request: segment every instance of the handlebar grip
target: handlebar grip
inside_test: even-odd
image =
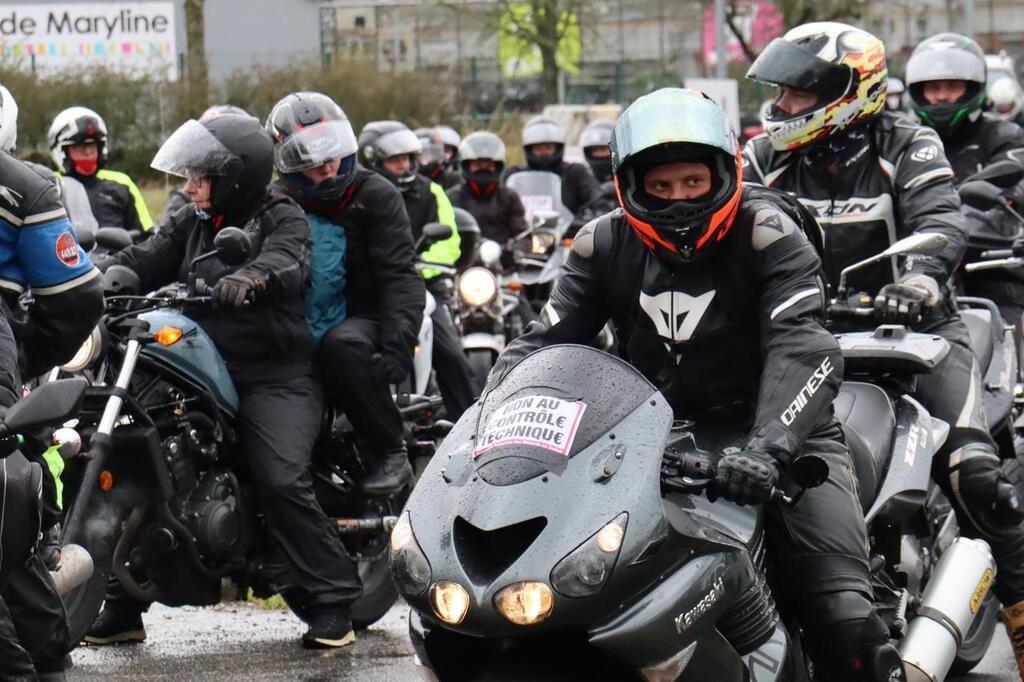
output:
[[[199,296],[212,296],[213,288],[206,284],[204,280],[200,279],[195,282],[195,294]]]
[[[982,252],[981,257],[985,259],[1000,259],[1013,257],[1014,253],[1013,249],[996,249]]]
[[[965,264],[965,272],[973,272],[993,269],[1008,268],[1014,268],[1024,266],[1024,258],[1016,257],[1011,257]]]

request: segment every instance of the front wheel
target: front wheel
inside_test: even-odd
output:
[[[388,566],[387,554],[385,551],[380,557],[370,560],[362,560],[358,562],[358,568],[363,587],[363,593],[359,599],[351,605],[351,620],[354,629],[359,630],[366,629],[383,617],[396,602],[399,596],[397,588],[391,578]]]
[[[951,673],[959,675],[965,674],[973,669],[981,662],[988,650],[998,622],[999,601],[990,593],[983,603],[957,654],[951,667]]]
[[[484,349],[469,349],[465,351],[468,363],[473,372],[476,384],[476,389],[482,392],[494,361],[494,355],[490,350]]]

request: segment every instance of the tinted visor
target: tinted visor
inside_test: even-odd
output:
[[[850,88],[851,70],[848,66],[834,64],[824,60],[797,44],[777,37],[766,47],[751,66],[746,75],[749,79],[779,86],[784,85],[820,95],[826,101],[832,101],[839,98]]]

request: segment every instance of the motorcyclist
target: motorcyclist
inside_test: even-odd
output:
[[[917,46],[907,63],[907,80],[914,111],[922,123],[936,130],[942,140],[946,156],[953,170],[956,183],[962,182],[991,163],[1008,159],[1024,164],[1024,131],[1015,124],[985,112],[987,70],[983,52],[973,39],[953,33],[941,33],[925,40]],[[962,274],[963,287],[968,294],[992,299],[1000,308],[1007,323],[1016,326],[1019,338],[1024,304],[1024,273],[1014,268]],[[984,220],[994,222],[999,232],[1011,239],[1022,229],[1016,219],[999,208],[984,212]]]
[[[100,227],[114,227],[126,229],[135,239],[139,239],[152,228],[153,222],[141,192],[128,175],[106,168],[109,151],[108,127],[98,113],[85,107],[75,106],[61,111],[55,118],[49,129],[48,136],[51,157],[58,172],[82,184],[87,192],[92,212]]]
[[[463,177],[463,183],[447,192],[453,205],[469,212],[478,222],[482,238],[493,240],[504,246],[516,236],[526,230],[525,209],[517,193],[501,184],[500,180],[506,163],[506,146],[496,134],[485,131],[478,131],[466,136],[460,146],[459,154]]]
[[[887,77],[887,91],[885,105],[887,110],[895,112],[907,112],[907,107],[904,100],[906,91],[906,86],[902,80],[893,76]]]
[[[539,115],[528,120],[522,131],[522,142],[527,165],[509,168],[508,176],[521,171],[530,170],[554,172],[562,178],[562,202],[574,215],[598,195],[600,191],[598,181],[588,170],[586,166],[577,163],[565,162],[563,158],[566,136],[565,128],[552,119]]]
[[[361,591],[358,573],[315,497],[310,463],[323,412],[321,391],[313,371],[309,329],[305,321],[303,297],[310,268],[311,239],[308,223],[300,208],[288,198],[269,189],[273,165],[273,142],[258,120],[252,117],[220,116],[206,122],[188,121],[169,137],[152,161],[153,168],[185,179],[193,210],[178,210],[154,237],[111,256],[104,266],[123,265],[137,273],[143,292],[186,278],[191,260],[211,250],[215,233],[224,226],[240,226],[253,240],[252,256],[242,266],[230,266],[213,257],[197,265],[196,276],[212,288],[213,310],[196,309],[193,313],[223,357],[240,398],[239,416],[235,426],[257,499],[265,519],[271,544],[285,567],[289,584],[281,593],[310,626],[301,641],[306,648],[335,648],[355,641],[348,610]],[[105,607],[85,639],[97,644],[145,639],[141,613],[147,605],[136,602],[121,590],[110,590]]]
[[[984,416],[982,385],[965,326],[951,301],[948,285],[965,248],[965,224],[953,183],[953,174],[936,133],[904,116],[884,111],[886,68],[884,44],[869,33],[841,23],[821,22],[799,26],[770,43],[750,68],[746,77],[780,87],[780,94],[766,120],[766,133],[749,141],[744,151],[744,180],[780,189],[793,195],[815,213],[824,231],[824,267],[829,284],[836,286],[841,268],[878,253],[897,239],[915,233],[944,234],[948,245],[936,256],[910,256],[900,264],[887,260],[851,276],[851,286],[874,295],[878,316],[890,323],[913,325],[950,341],[949,353],[930,374],[919,377],[916,394],[932,415],[951,425],[949,436],[933,461],[932,476],[954,506],[963,534],[982,537],[991,545],[999,570],[994,592],[1011,610],[1024,599],[1024,534]]]
[[[422,255],[422,261],[454,266],[461,254],[460,239],[452,205],[441,186],[416,172],[419,155],[422,151],[421,140],[404,125],[396,122],[372,122],[365,127],[358,140],[361,147],[365,145],[372,168],[396,186],[401,192],[410,221],[414,242],[419,242],[426,224],[438,222],[449,226],[453,232],[449,238],[431,245]],[[432,361],[448,418],[456,421],[474,401],[473,373],[463,352],[460,336],[455,328],[448,305],[450,294],[449,280],[443,278],[437,270],[424,269],[422,273],[428,289],[437,304],[432,315],[434,340]]]
[[[831,473],[827,484],[807,491],[798,506],[765,505],[768,545],[785,601],[797,613],[822,680],[902,680],[901,661],[871,601],[866,532],[847,449],[829,407],[841,381],[843,360],[835,338],[822,327],[824,296],[819,259],[802,231],[770,191],[741,187],[739,147],[724,109],[698,91],[666,88],[635,100],[618,119],[611,143],[621,208],[588,224],[580,231],[539,324],[511,344],[499,358],[488,382],[491,388],[513,364],[537,348],[557,343],[588,343],[608,319],[614,324],[622,354],[662,391],[679,419],[722,420],[750,431],[745,447],[720,459],[715,486],[718,495],[742,504],[762,504],[796,456],[813,453],[828,460]],[[782,415],[816,372],[824,378],[803,409],[788,422]]]
[[[183,185],[170,191],[157,224],[165,222],[174,212],[183,207],[191,204],[191,199]],[[219,104],[208,107],[198,119],[201,123],[222,115],[252,116],[240,107],[228,104]]]
[[[7,154],[16,142],[17,106],[7,90],[0,86],[0,195],[0,229],[6,237],[0,241],[0,288],[3,313],[0,317],[0,408],[10,408],[21,394],[21,377],[37,376],[70,359],[94,327],[104,308],[99,274],[78,242],[62,204],[57,186],[32,166]],[[33,553],[25,564],[15,569],[0,595],[0,680],[62,680],[72,645],[63,604],[40,553]],[[4,460],[5,473],[13,478],[17,460],[24,462],[19,452]],[[32,303],[26,310],[18,297],[27,290],[32,290]],[[45,533],[57,520],[44,511],[42,529]],[[43,484],[47,507],[52,506],[52,485]],[[27,520],[8,518],[8,522],[23,523]],[[0,540],[7,539],[0,523]],[[42,453],[24,453],[34,459]],[[0,562],[13,560],[0,555]]]
[[[452,170],[449,161],[449,152],[440,133],[437,128],[418,128],[414,132],[423,147],[418,160],[419,172],[432,181],[439,184],[445,191],[461,183],[461,177],[457,172]]]
[[[299,202],[309,219],[313,236],[312,284],[306,299],[306,316],[315,339],[319,341],[316,359],[329,392],[368,448],[374,468],[360,484],[368,493],[389,494],[407,484],[412,475],[406,448],[403,420],[391,395],[390,385],[401,382],[411,372],[414,347],[421,324],[425,297],[425,284],[415,268],[415,255],[409,219],[399,190],[378,174],[356,165],[357,142],[349,121],[335,101],[319,93],[297,92],[277,102],[265,124],[275,141],[275,165],[279,174],[278,186]]]
[[[435,127],[439,134],[444,145],[446,163],[449,170],[455,172],[459,171],[460,163],[459,151],[461,146],[462,138],[458,131],[451,127],[443,124]]]
[[[989,101],[991,105],[991,112],[1000,118],[1015,123],[1019,126],[1024,127],[1024,92],[1019,84],[1015,79],[1008,77],[1003,77],[995,80],[987,88]]]
[[[589,166],[595,178],[601,183],[599,193],[579,211],[573,223],[575,229],[567,236],[573,236],[578,228],[590,221],[616,208],[618,204],[611,170],[612,162],[609,144],[614,124],[606,121],[599,121],[589,125],[582,131],[579,142]]]

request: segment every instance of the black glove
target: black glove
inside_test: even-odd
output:
[[[409,367],[398,358],[393,355],[385,353],[374,353],[371,357],[371,362],[370,369],[375,379],[381,382],[389,384],[398,384],[409,375],[410,371]]]
[[[1002,461],[992,452],[967,449],[959,465],[954,466],[951,478],[955,490],[976,522],[988,526],[980,530],[990,532],[994,529],[1017,526],[1024,518],[1024,509],[1018,488],[1021,481],[1020,463],[1015,459]]]
[[[884,285],[874,300],[874,309],[882,320],[888,323],[910,325],[920,323],[942,299],[937,282],[927,275],[913,275],[903,279],[900,283]]]
[[[769,500],[772,491],[779,479],[780,472],[777,460],[768,452],[752,449],[747,449],[742,451],[725,455],[719,460],[713,487],[715,494],[741,505],[748,504],[759,504]]]
[[[212,291],[212,298],[216,305],[226,307],[241,307],[253,301],[257,292],[266,288],[266,282],[259,274],[242,270],[232,273],[219,279]]]

